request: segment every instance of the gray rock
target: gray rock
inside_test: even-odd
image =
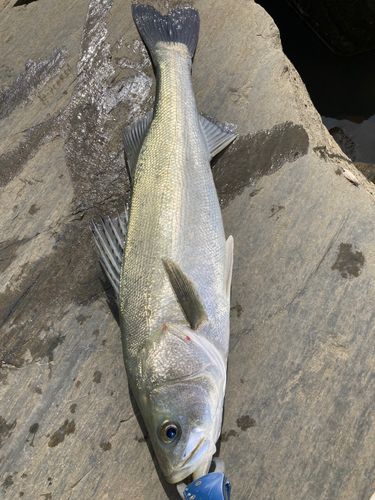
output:
[[[346,119],[341,119],[343,120],[323,116],[322,118],[323,122],[345,154],[354,162],[370,163],[370,164],[375,162],[375,145],[374,141],[375,127],[375,117],[373,116],[365,120],[356,122]]]
[[[356,162],[355,165],[358,170],[371,182],[375,182],[375,165],[373,164],[360,162]]]
[[[356,159],[356,146],[353,140],[347,135],[345,133],[342,128],[336,126],[329,129],[329,131],[332,136],[340,147],[343,152],[353,161]]]
[[[197,4],[202,18],[200,43],[192,72],[199,106],[205,113],[237,124],[240,137],[215,163],[214,170],[227,233],[234,235],[235,247],[229,375],[220,455],[225,461],[236,499],[328,499],[369,498],[374,475],[373,352],[375,272],[373,238],[375,228],[373,188],[342,153],[321,122],[296,71],[282,53],[278,32],[270,17],[253,1],[226,2],[210,0]],[[5,498],[112,499],[155,499],[176,498],[175,488],[161,481],[141,423],[128,394],[118,328],[110,307],[114,300],[98,265],[89,229],[90,218],[119,211],[129,195],[121,142],[121,129],[151,107],[154,89],[152,70],[130,16],[130,1],[97,0],[54,2],[39,0],[17,8],[3,0],[0,23],[2,54],[0,85],[2,106],[0,157],[0,215],[2,234],[0,250],[1,372],[0,450],[1,496]],[[356,187],[341,173],[353,170],[360,183]],[[179,2],[152,2],[164,8]]]

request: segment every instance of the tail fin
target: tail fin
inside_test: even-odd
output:
[[[199,16],[198,11],[190,7],[179,7],[171,11],[167,15],[163,15],[151,6],[147,5],[140,5],[132,4],[132,15],[140,35],[149,51],[152,57],[156,44],[160,41],[174,43],[181,43],[187,46],[191,57],[193,58],[197,44],[199,32]]]

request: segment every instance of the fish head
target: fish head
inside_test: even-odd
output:
[[[221,354],[204,336],[183,325],[164,325],[142,353],[139,369],[142,382],[137,399],[160,467],[167,481],[173,483],[181,481],[192,474],[198,478],[207,473],[216,449],[215,445],[220,433],[226,376],[226,367]]]
[[[196,384],[192,385],[187,383],[177,383],[167,387],[161,387],[151,393],[153,415],[149,428],[152,444],[161,469],[167,481],[171,483],[179,482],[199,470],[204,470],[203,474],[207,472],[216,449],[212,431],[214,416],[212,410],[207,402],[210,395]],[[204,382],[203,378],[199,382]]]

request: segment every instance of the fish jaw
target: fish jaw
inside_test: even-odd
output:
[[[198,436],[194,435],[189,441],[184,454],[185,458],[178,467],[173,468],[170,472],[164,472],[167,482],[174,484],[182,481],[191,475],[198,477],[207,473],[212,461],[212,458],[216,450],[216,446],[208,439],[204,436],[200,438]]]

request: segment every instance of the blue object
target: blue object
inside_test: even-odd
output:
[[[223,472],[212,472],[194,481],[187,486],[184,491],[184,500],[229,500],[230,496],[231,486],[229,481],[225,476]]]

